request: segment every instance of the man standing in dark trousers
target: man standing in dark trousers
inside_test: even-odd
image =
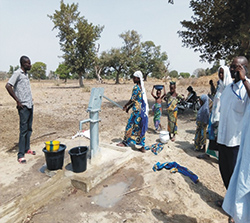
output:
[[[30,84],[29,78],[27,73],[31,68],[31,63],[30,59],[26,56],[22,56],[20,59],[21,68],[14,72],[5,86],[8,92],[11,96],[16,102],[20,121],[19,145],[18,158],[18,163],[26,163],[25,154],[26,153],[30,154],[35,155],[35,151],[30,151],[30,139],[32,131],[33,111],[33,103]]]
[[[241,137],[242,123],[241,123],[249,100],[247,92],[244,83],[247,79],[241,80],[240,77],[240,73],[243,73],[244,77],[247,73],[247,69],[248,61],[244,56],[240,56],[234,58],[230,66],[230,70],[231,76],[234,81],[226,87],[221,96],[220,101],[221,99],[220,115],[218,131],[218,136],[217,140],[219,152],[219,167],[220,171],[224,184],[227,190],[236,162],[239,148]],[[221,206],[223,201],[217,201],[217,205]]]

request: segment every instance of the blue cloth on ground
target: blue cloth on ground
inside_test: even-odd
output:
[[[170,172],[173,173],[177,172],[181,173],[186,176],[187,176],[195,183],[199,182],[198,181],[198,176],[193,173],[193,172],[189,170],[185,167],[179,165],[178,163],[174,162],[167,162],[160,164],[162,163],[158,162],[153,166],[153,170],[156,171],[158,171],[164,168],[169,169],[170,169]]]
[[[156,143],[150,146],[146,146],[145,149],[146,150],[151,150],[155,155],[159,155],[157,154],[162,151],[164,147],[164,144],[162,143]]]

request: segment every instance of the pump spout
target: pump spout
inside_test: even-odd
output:
[[[91,121],[91,119],[88,119],[80,121],[79,126],[79,130],[82,131],[82,124],[86,123]]]

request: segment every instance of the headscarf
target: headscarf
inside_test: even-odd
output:
[[[223,81],[221,80],[219,80],[218,92],[222,93],[225,88],[228,84],[232,83],[232,80],[230,71],[228,67],[226,66],[220,66],[218,70],[218,75],[221,68],[224,70],[224,76]]]
[[[200,98],[203,103],[203,104],[198,111],[197,116],[197,121],[198,121],[208,124],[209,120],[209,99],[207,95],[204,94],[200,96]]]
[[[141,78],[140,79],[142,94],[142,99],[141,111],[142,125],[142,129],[141,136],[145,135],[146,130],[147,132],[148,126],[148,115],[149,109],[147,97],[144,85],[143,75],[141,71],[137,71],[132,75],[135,77]]]
[[[218,70],[218,74],[221,67],[224,71],[224,76],[223,81],[221,80],[219,80],[219,85],[213,101],[213,105],[211,115],[211,122],[212,124],[219,120],[220,116],[220,111],[219,113],[220,107],[220,98],[222,93],[226,87],[228,85],[233,82],[232,81],[231,74],[229,68],[226,66],[220,66]]]

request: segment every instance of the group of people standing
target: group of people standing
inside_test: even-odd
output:
[[[132,95],[129,101],[124,105],[123,110],[127,112],[129,108],[132,108],[132,112],[129,119],[125,129],[125,134],[122,142],[118,143],[117,146],[125,147],[126,146],[136,145],[141,146],[140,151],[145,153],[145,134],[148,127],[148,112],[149,110],[147,98],[144,86],[143,75],[141,71],[136,71],[133,75],[133,80],[135,84],[132,91]],[[162,129],[161,123],[160,121],[162,113],[162,100],[165,100],[167,105],[168,125],[168,130],[170,138],[173,142],[175,139],[175,135],[177,132],[177,112],[178,110],[177,105],[178,101],[184,98],[182,95],[176,93],[176,82],[170,82],[170,90],[167,94],[163,85],[163,95],[160,89],[156,89],[156,95],[154,95],[154,86],[151,93],[155,100],[155,103],[153,107],[154,116],[154,120],[155,130],[158,131]]]
[[[250,117],[250,83],[247,77],[248,73],[247,67],[249,62],[245,57],[240,56],[234,58],[229,68],[225,66],[220,67],[218,71],[219,83],[216,93],[213,94],[213,105],[211,114],[209,114],[209,99],[207,95],[200,95],[200,108],[197,114],[196,124],[195,145],[195,150],[203,150],[206,143],[206,130],[208,125],[209,137],[210,141],[207,151],[212,150],[218,151],[217,155],[219,160],[219,169],[225,186],[227,190],[224,200],[216,202],[230,215],[229,222],[246,223],[250,223],[250,146],[250,127],[249,123]],[[16,102],[20,120],[19,148],[18,157],[18,163],[26,163],[25,154],[36,154],[30,148],[30,137],[32,132],[33,110],[33,102],[31,92],[30,84],[27,72],[31,67],[30,59],[26,56],[22,56],[20,59],[21,68],[13,74],[6,85],[6,89]],[[149,109],[147,97],[144,85],[143,75],[141,71],[136,71],[133,75],[134,86],[130,100],[124,105],[123,110],[127,112],[131,108],[133,109],[127,124],[123,141],[116,145],[123,146],[140,145],[140,152],[145,152],[145,134],[148,128],[148,115]],[[156,130],[162,129],[160,121],[162,110],[162,100],[166,101],[167,114],[168,120],[168,130],[170,135],[170,139],[174,142],[177,131],[177,114],[178,110],[177,105],[179,101],[185,98],[176,92],[176,82],[170,82],[170,90],[167,94],[163,86],[163,95],[160,90],[156,90],[156,95],[153,94],[154,87],[151,93],[155,100],[154,109],[154,123]],[[194,89],[186,89],[190,92]]]
[[[127,112],[132,107],[132,112],[129,119],[125,129],[125,134],[123,140],[116,145],[123,147],[127,146],[136,145],[141,146],[140,151],[145,153],[145,134],[148,127],[148,112],[149,110],[148,105],[147,98],[144,86],[143,75],[141,71],[136,71],[133,75],[133,80],[135,84],[132,91],[132,95],[129,101],[124,105],[123,110]],[[176,82],[171,81],[169,85],[169,91],[167,94],[164,85],[159,85],[158,84],[159,88],[154,85],[151,92],[152,97],[156,100],[152,108],[154,116],[153,120],[156,133],[162,129],[161,121],[162,111],[162,103],[163,99],[166,103],[166,106],[168,122],[167,130],[168,130],[171,141],[175,141],[175,137],[177,133],[177,122],[178,106],[177,106],[180,101],[184,100],[184,96],[176,92]],[[190,86],[187,90],[188,90],[190,96],[186,98],[191,101],[191,98],[196,97],[196,94]],[[154,90],[156,90],[156,94],[154,94]]]
[[[230,215],[229,222],[237,222],[245,223],[250,222],[250,165],[249,158],[250,160],[249,138],[250,134],[249,127],[249,119],[250,107],[249,103],[250,91],[250,85],[249,80],[246,75],[248,75],[248,60],[242,56],[234,58],[230,66],[230,72],[233,82],[227,86],[226,86],[221,95],[220,100],[220,116],[219,121],[217,141],[219,153],[219,167],[224,184],[227,190],[226,196],[225,196],[222,207]]]
[[[229,214],[229,222],[245,223],[250,222],[250,160],[250,151],[249,147],[250,141],[250,129],[249,125],[250,115],[250,107],[249,103],[250,91],[250,83],[247,77],[248,71],[247,69],[248,61],[244,56],[240,56],[233,59],[229,69],[227,66],[221,66],[218,71],[219,83],[216,93],[213,90],[213,105],[211,115],[209,111],[209,96],[204,94],[200,96],[200,108],[197,114],[196,123],[197,125],[195,137],[195,150],[205,150],[207,126],[209,131],[209,145],[207,151],[212,150],[218,151],[217,156],[219,160],[219,169],[225,186],[227,191],[224,201],[222,200],[215,202]],[[140,151],[145,152],[145,133],[148,126],[148,105],[141,72],[137,71],[134,75],[134,83],[136,83],[130,100],[124,107],[125,112],[128,106],[132,101],[133,105],[133,111],[130,117],[126,128],[124,140],[118,146],[128,146],[132,143],[133,144],[141,145]],[[177,104],[179,100],[183,100],[183,96],[176,93],[176,86],[175,82],[170,82],[170,90],[166,95],[165,88],[163,96],[160,90],[156,90],[156,95],[153,94],[153,88],[151,94],[155,99],[155,103],[153,108],[155,113],[154,122],[156,129],[161,129],[160,118],[162,112],[162,108],[161,104],[162,100],[166,101],[168,121],[168,131],[173,142],[177,131]]]
[[[122,109],[127,112],[132,107],[132,112],[127,124],[125,131],[125,135],[123,141],[117,144],[117,146],[125,147],[126,146],[137,145],[141,146],[140,151],[145,152],[145,131],[148,127],[148,105],[147,98],[144,86],[143,75],[141,71],[136,71],[133,76],[133,80],[135,84],[133,88],[132,95],[130,99]],[[175,141],[175,137],[177,133],[177,128],[178,102],[185,100],[184,96],[176,92],[176,82],[170,80],[169,90],[166,94],[165,85],[153,86],[151,93],[152,97],[156,100],[152,108],[154,116],[153,120],[156,133],[162,129],[161,121],[162,109],[162,101],[164,100],[166,103],[166,107],[168,122],[167,128],[169,135],[171,141]],[[201,95],[200,100],[201,107],[198,112],[197,117],[197,128],[195,138],[195,146],[198,151],[205,146],[206,134],[206,130],[209,118],[208,99],[207,95]],[[187,89],[189,93],[186,99],[186,101],[194,103],[197,99],[196,93],[190,85]],[[156,94],[154,94],[154,89],[156,90]]]
[[[219,168],[224,185],[227,190],[224,200],[220,200],[216,201],[216,205],[223,208],[229,215],[229,222],[246,223],[250,222],[250,161],[249,163],[250,155],[249,139],[250,133],[249,123],[250,109],[249,99],[250,95],[250,87],[249,80],[246,75],[248,75],[248,60],[242,56],[234,58],[229,68],[226,66],[221,66],[218,71],[219,83],[217,90],[213,98],[213,105],[209,120],[208,128],[209,138],[209,144],[206,153],[215,155],[219,161]],[[214,150],[214,154],[210,152]]]
[[[166,106],[168,122],[167,131],[168,129],[170,139],[175,142],[175,136],[177,132],[177,116],[178,110],[177,103],[184,99],[183,95],[177,93],[176,90],[176,83],[172,81],[171,81],[169,85],[169,91],[167,94],[164,85],[162,85],[163,89],[163,95],[161,95],[161,90],[157,89],[156,90],[156,95],[154,95],[154,89],[157,85],[152,88],[151,94],[155,100],[155,104],[153,105],[152,109],[154,116],[154,120],[155,131],[157,132],[161,130],[162,128],[160,121],[162,113],[162,100],[166,101]]]

